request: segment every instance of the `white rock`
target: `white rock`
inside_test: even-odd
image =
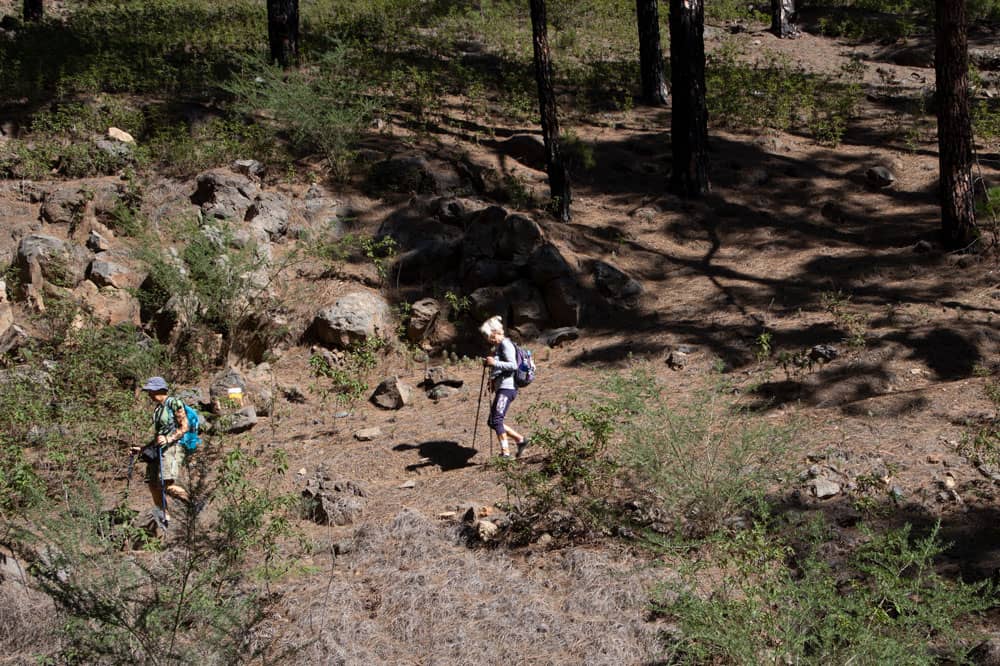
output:
[[[107,132],[107,137],[124,143],[133,144],[135,143],[135,139],[127,132],[115,127],[110,127]]]

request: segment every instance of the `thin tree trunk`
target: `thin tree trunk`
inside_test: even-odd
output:
[[[704,5],[704,0],[670,0],[669,18],[672,85],[672,163],[671,186],[680,196],[697,197],[709,192],[708,160],[707,110],[705,96]]]
[[[271,59],[286,68],[290,65],[298,61],[299,21],[299,0],[267,0],[268,28],[268,34]]]
[[[663,59],[660,41],[660,32],[658,10],[658,0],[636,0],[636,10],[640,51],[640,70],[643,102],[652,106],[664,106],[668,100],[668,93],[665,81]]]
[[[976,223],[973,184],[971,175],[973,148],[969,95],[966,7],[966,0],[936,0],[936,41],[935,64],[936,76],[940,188],[942,212],[942,231],[945,245],[951,248],[964,248],[973,244],[978,236]]]
[[[570,180],[566,165],[561,155],[556,100],[553,84],[552,68],[547,35],[547,22],[545,0],[530,0],[531,16],[533,34],[534,60],[544,144],[546,151],[546,163],[552,201],[552,211],[563,223],[571,220],[570,206],[571,202]]]
[[[43,17],[43,0],[24,0],[23,7],[23,19],[27,22],[39,22]]]
[[[778,38],[794,38],[800,35],[798,28],[794,25],[795,7],[794,0],[771,0],[772,18],[771,30]]]

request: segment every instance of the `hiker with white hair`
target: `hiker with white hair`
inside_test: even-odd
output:
[[[490,368],[490,377],[489,388],[494,394],[487,423],[495,433],[500,447],[500,457],[511,459],[510,442],[511,437],[516,445],[516,455],[519,459],[528,444],[528,439],[505,423],[505,418],[510,405],[517,398],[517,388],[514,380],[515,372],[518,368],[515,345],[505,334],[500,316],[494,316],[484,322],[480,328],[480,332],[489,343],[496,346],[494,353],[484,359],[484,366]]]

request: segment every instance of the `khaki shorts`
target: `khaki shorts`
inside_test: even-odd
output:
[[[146,476],[146,481],[151,483],[156,482],[161,478],[165,481],[174,481],[178,479],[186,457],[186,451],[180,443],[175,443],[161,452],[161,464],[162,474],[160,474],[156,463],[147,463]]]

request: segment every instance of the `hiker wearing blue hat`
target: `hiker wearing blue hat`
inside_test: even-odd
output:
[[[180,399],[169,395],[169,387],[164,378],[157,376],[148,379],[141,389],[155,405],[153,420],[155,440],[141,449],[134,447],[132,453],[139,453],[147,464],[146,481],[158,513],[157,517],[165,528],[169,523],[166,499],[167,495],[189,504],[196,514],[201,508],[201,502],[193,503],[187,490],[176,483],[186,456],[186,448],[178,444],[190,428],[184,404]]]

